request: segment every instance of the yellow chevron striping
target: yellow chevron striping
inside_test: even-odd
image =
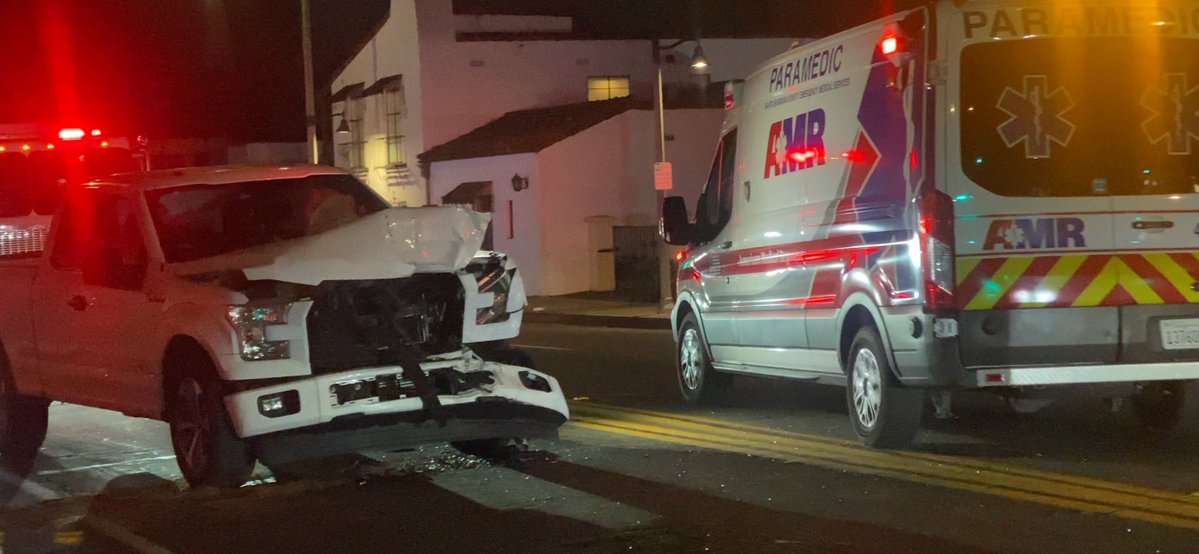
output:
[[[956,278],[958,286],[961,286],[969,275],[984,258],[978,257],[972,257],[970,258],[957,258],[955,264]]]
[[[1033,261],[1034,257],[1012,257],[1005,260],[995,273],[979,291],[977,295],[967,304],[966,309],[989,309],[994,307],[1020,275],[1024,273]]]
[[[1192,290],[1192,284],[1196,282],[1195,278],[1191,276],[1187,270],[1180,265],[1168,253],[1151,253],[1143,255],[1146,260],[1163,274],[1172,286],[1180,292],[1188,302],[1199,302],[1199,291]]]

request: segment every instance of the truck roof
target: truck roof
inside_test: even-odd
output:
[[[90,184],[124,186],[144,190],[200,185],[217,185],[242,182],[300,178],[316,175],[335,175],[348,174],[343,171],[333,167],[318,165],[266,166],[238,165],[228,166],[194,167],[134,173],[117,174],[92,181]]]

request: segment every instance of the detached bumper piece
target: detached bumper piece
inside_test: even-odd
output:
[[[552,376],[527,368],[485,361],[466,350],[434,357],[406,369],[393,365],[352,370],[238,390],[225,396],[225,404],[236,433],[255,447],[259,456],[265,463],[280,463],[370,449],[403,449],[428,444],[495,438],[556,438],[558,428],[569,418],[569,409],[559,384]]]
[[[328,423],[292,431],[278,432],[254,438],[252,442],[260,459],[268,465],[318,458],[367,450],[398,450],[431,444],[504,437],[516,437],[534,439],[557,439],[559,427],[566,422],[566,416],[553,410],[505,400],[484,401],[445,407],[447,418],[443,427],[418,412],[372,415],[352,414],[339,417]]]

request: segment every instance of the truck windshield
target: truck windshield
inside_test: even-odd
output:
[[[971,180],[990,191],[1005,196],[1077,196],[1199,193],[1199,56],[1199,42],[1190,38],[1041,38],[973,45],[963,49],[961,61],[961,144],[963,170]]]
[[[185,262],[275,242],[313,235],[387,208],[387,204],[353,177],[346,175],[319,175],[304,178],[255,181],[216,185],[195,185],[154,190],[146,193],[148,206],[167,262]]]

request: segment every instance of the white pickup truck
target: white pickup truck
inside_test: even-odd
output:
[[[45,253],[0,259],[0,460],[9,471],[28,472],[45,436],[49,401],[58,400],[168,421],[179,466],[190,485],[239,486],[249,478],[257,459],[267,466],[372,448],[395,449],[449,441],[467,450],[500,449],[514,439],[553,437],[570,414],[557,380],[531,368],[530,357],[505,342],[518,334],[526,297],[514,263],[501,254],[480,252],[488,216],[456,207],[393,208],[352,176],[331,168],[309,166],[286,168],[205,168],[118,175],[67,188],[54,220]]]

